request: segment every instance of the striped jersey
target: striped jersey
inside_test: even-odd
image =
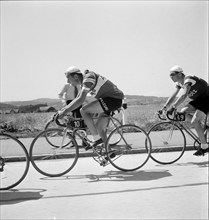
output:
[[[91,71],[84,75],[82,86],[82,89],[86,90],[91,95],[97,99],[101,98],[110,97],[118,99],[123,99],[124,97],[124,96],[123,92],[119,89],[118,89],[116,85],[111,82],[111,81],[100,75]]]

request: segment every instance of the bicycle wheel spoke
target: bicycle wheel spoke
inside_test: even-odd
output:
[[[65,130],[63,133],[63,129],[59,128],[49,129],[42,132],[36,136],[32,143],[30,147],[30,153],[31,161],[35,169],[42,174],[48,176],[59,176],[63,175],[68,172],[73,168],[77,161],[78,157],[78,147],[76,142],[74,138],[69,134]],[[53,147],[52,144],[50,144],[53,143]]]
[[[133,171],[138,169],[145,165],[149,158],[151,150],[151,142],[147,134],[142,129],[137,126],[133,125],[123,125],[113,131],[109,136],[107,140],[106,148],[108,157],[108,159],[112,165],[116,167],[118,169],[124,171]],[[113,146],[109,143],[113,140],[119,135],[121,136],[120,140],[118,144]],[[115,154],[115,156],[114,157],[110,154]]]
[[[29,157],[27,151],[22,143],[18,140],[17,139],[6,134],[0,134],[0,190],[4,190],[12,188],[18,185],[25,177],[28,171],[29,167]]]

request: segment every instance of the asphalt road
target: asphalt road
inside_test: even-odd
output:
[[[113,219],[208,219],[208,155],[201,157],[197,157],[193,156],[193,151],[187,151],[179,161],[174,164],[168,165],[160,165],[154,162],[150,159],[144,167],[138,171],[127,173],[117,170],[110,165],[104,168],[100,166],[90,157],[79,158],[79,161],[71,172],[64,176],[56,178],[52,178],[46,177],[40,174],[31,166],[27,175],[23,182],[13,190],[0,192],[1,204],[1,210],[0,215],[2,220],[11,219]],[[175,152],[166,154],[167,157]]]

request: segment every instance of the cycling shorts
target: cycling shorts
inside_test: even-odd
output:
[[[191,105],[195,108],[205,113],[206,115],[209,111],[209,96],[205,96],[207,97],[200,97],[188,103]]]
[[[110,97],[106,97],[104,98],[99,98],[98,100],[102,108],[107,115],[109,115],[111,111],[115,111],[116,110],[122,106],[122,99],[118,99]]]

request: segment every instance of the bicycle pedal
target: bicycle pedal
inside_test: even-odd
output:
[[[105,159],[101,161],[100,166],[104,166],[103,167],[107,165],[108,164],[108,160],[105,160]]]
[[[85,148],[86,151],[90,150],[91,148],[92,150],[92,146],[91,145],[87,145]]]

